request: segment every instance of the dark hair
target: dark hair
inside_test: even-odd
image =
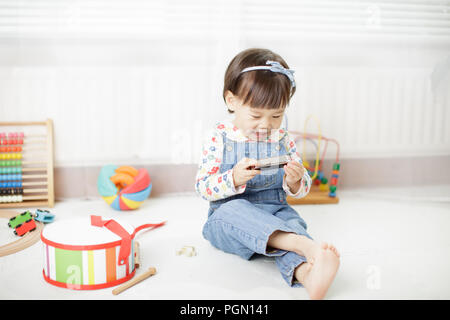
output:
[[[257,70],[241,73],[244,68],[255,66],[265,66],[268,60],[276,61],[289,70],[287,63],[277,54],[267,49],[255,48],[251,48],[241,52],[232,59],[225,73],[223,93],[223,98],[225,102],[225,94],[229,89],[234,95],[243,100],[243,103],[255,108],[268,109],[275,109],[286,107],[295,92],[296,87],[291,88],[291,83],[289,79],[286,75],[268,70]],[[228,109],[229,114],[235,112]]]

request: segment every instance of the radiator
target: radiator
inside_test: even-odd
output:
[[[5,121],[25,121],[53,118],[55,128],[55,165],[60,166],[98,165],[106,163],[197,163],[200,158],[202,138],[215,122],[228,115],[221,96],[223,66],[164,66],[97,67],[91,66],[70,67],[40,66],[0,67],[0,120]],[[407,68],[334,68],[304,67],[296,73],[298,89],[287,111],[289,129],[303,131],[305,118],[312,113],[319,119],[323,135],[338,140],[341,146],[341,158],[351,158],[444,155],[450,154],[450,106],[448,74],[436,83],[432,81],[432,70]],[[306,129],[309,133],[318,133],[315,123],[311,121]],[[335,150],[331,144],[326,158],[334,158]],[[311,144],[307,153],[315,154]]]

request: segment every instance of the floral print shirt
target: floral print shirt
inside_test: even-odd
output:
[[[235,189],[233,178],[232,169],[220,173],[219,169],[222,161],[223,147],[223,142],[222,133],[226,132],[227,137],[233,140],[241,142],[250,140],[228,119],[216,123],[215,127],[208,132],[203,141],[201,159],[197,172],[195,190],[204,199],[210,201],[214,201],[243,193],[246,188],[246,184],[239,186]],[[293,160],[298,160],[302,165],[302,161],[296,147],[295,141],[284,128],[280,128],[276,134],[272,134],[266,138],[268,142],[278,141],[287,134],[285,147],[287,152]],[[293,195],[286,182],[286,173],[283,178],[283,188],[287,195],[296,198],[301,198],[307,195],[311,187],[311,179],[306,169],[301,182],[300,187],[297,193]]]

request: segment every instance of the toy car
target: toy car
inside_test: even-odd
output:
[[[18,226],[31,219],[32,219],[32,215],[30,211],[26,211],[10,219],[8,223],[8,226],[12,228],[17,228],[17,226]]]
[[[35,213],[35,217],[34,218],[35,220],[40,222],[47,223],[53,222],[55,216],[52,214],[47,210],[37,209]]]
[[[36,229],[36,224],[34,220],[33,219],[29,219],[31,220],[28,220],[24,223],[17,226],[14,232],[15,235],[22,236],[28,232],[30,231],[30,232]]]

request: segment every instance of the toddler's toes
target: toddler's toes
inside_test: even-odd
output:
[[[321,245],[322,250],[323,249],[327,249],[329,246],[327,242],[322,242]]]
[[[330,245],[329,248],[330,249],[335,253],[337,257],[340,257],[340,255],[337,249],[332,245]]]

